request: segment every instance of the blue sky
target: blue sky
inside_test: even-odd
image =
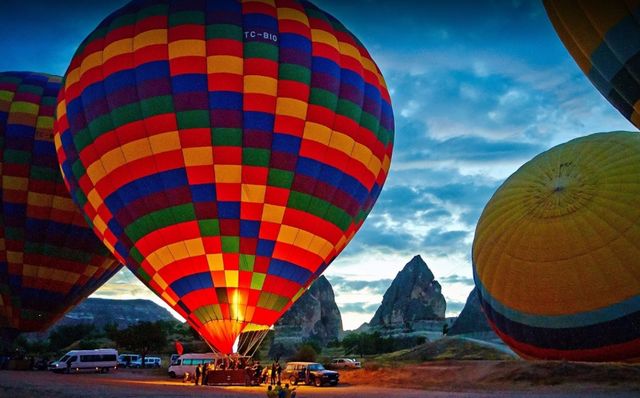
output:
[[[470,255],[475,225],[485,204],[502,181],[533,156],[551,147],[579,136],[601,131],[636,130],[596,90],[583,75],[557,37],[540,2],[534,1],[344,1],[316,1],[317,5],[336,16],[365,44],[384,74],[391,92],[396,122],[396,140],[390,175],[376,207],[352,242],[325,273],[334,286],[346,329],[354,328],[371,318],[391,280],[414,255],[421,254],[441,284],[448,303],[447,315],[457,315],[473,285]],[[98,2],[68,1],[38,2],[3,0],[0,16],[0,70],[27,70],[63,74],[75,48],[102,18],[126,1],[106,0]],[[153,297],[124,270],[96,294],[103,297]]]

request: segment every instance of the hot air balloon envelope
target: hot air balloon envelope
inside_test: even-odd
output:
[[[69,196],[60,172],[53,140],[53,128],[56,99],[61,83],[61,77],[29,72],[2,72],[0,76],[0,126],[1,204],[0,219],[0,327],[8,338],[20,332],[43,331],[73,306],[93,292],[114,274],[121,267],[96,237]]]
[[[582,137],[553,148],[529,161],[505,181],[486,206],[477,225],[473,248],[474,277],[484,311],[493,328],[513,350],[528,358],[592,361],[637,360],[640,356],[640,157],[640,134],[627,132],[612,132]]]
[[[584,73],[605,98],[636,127],[640,127],[640,26],[637,21],[640,11],[640,0],[619,0],[597,1],[575,0],[577,1],[545,0],[544,5],[551,21],[563,43]]]
[[[71,62],[59,97],[56,133],[59,160],[74,199],[87,215],[99,237],[137,276],[184,317],[217,350],[229,354],[240,332],[266,331],[315,280],[354,236],[378,197],[389,168],[393,138],[393,120],[389,97],[382,75],[362,44],[335,19],[307,1],[223,1],[133,1],[107,18],[83,42]]]

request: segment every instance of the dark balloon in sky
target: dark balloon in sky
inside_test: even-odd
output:
[[[576,62],[592,83],[609,102],[636,127],[640,129],[640,26],[637,21],[640,10],[640,0],[576,1],[565,1],[545,0],[544,4],[548,15],[562,41]]]

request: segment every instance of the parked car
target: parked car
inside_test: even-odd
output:
[[[93,371],[105,373],[111,369],[115,369],[117,365],[117,358],[118,354],[115,349],[97,349],[93,350],[74,350],[70,351],[58,360],[50,363],[48,369],[54,372],[63,372],[67,373],[85,371]]]
[[[124,354],[120,354],[118,357],[117,361],[118,367],[124,368],[125,367],[130,367],[133,362],[141,360],[140,359],[140,355],[138,354],[133,354],[128,353]]]
[[[336,358],[332,360],[331,364],[331,368],[348,368],[346,369],[355,368],[361,368],[361,363],[351,358]]]
[[[312,384],[319,387],[325,384],[337,385],[339,381],[339,373],[335,371],[325,369],[322,364],[313,362],[289,362],[281,375],[281,379],[290,383],[296,385],[300,382],[304,382],[307,384]],[[306,380],[307,368],[309,371],[309,377],[307,382]]]
[[[161,358],[157,357],[148,356],[144,358],[144,367],[147,368],[159,368],[163,365],[162,364]],[[142,366],[142,358],[139,358],[138,360],[131,362],[131,367],[134,368],[141,368]]]
[[[170,358],[169,365],[171,365],[175,363],[176,361],[180,356],[180,354],[172,354]]]
[[[32,369],[35,370],[47,370],[49,362],[47,358],[39,357],[38,357],[34,360]]]

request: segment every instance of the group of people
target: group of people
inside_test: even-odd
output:
[[[274,360],[271,366],[261,367],[259,360],[250,364],[243,360],[232,361],[224,360],[219,361],[214,361],[205,365],[201,364],[196,366],[193,381],[195,385],[207,385],[209,376],[211,371],[220,370],[245,370],[245,385],[255,385],[269,382],[267,389],[267,398],[296,398],[296,388],[290,388],[288,383],[282,386],[281,381],[282,368],[278,360]],[[186,377],[189,377],[187,373]]]
[[[269,378],[270,385],[274,385],[281,382],[281,378],[282,368],[278,360],[274,360],[271,366],[266,368],[262,372],[262,382],[266,384]]]
[[[223,370],[244,370],[245,385],[257,385],[268,381],[267,371],[272,368],[271,384],[275,385],[276,381],[280,381],[281,366],[276,360],[271,367],[262,367],[259,361],[251,362],[244,358],[224,358],[205,364],[200,364],[196,366],[195,371],[193,375],[185,374],[185,382],[192,380],[195,385],[208,385],[209,377],[212,371]]]
[[[277,380],[275,387],[270,384],[267,388],[267,398],[296,398],[296,388],[290,389],[288,383],[284,385],[284,387],[281,386],[281,382]]]

